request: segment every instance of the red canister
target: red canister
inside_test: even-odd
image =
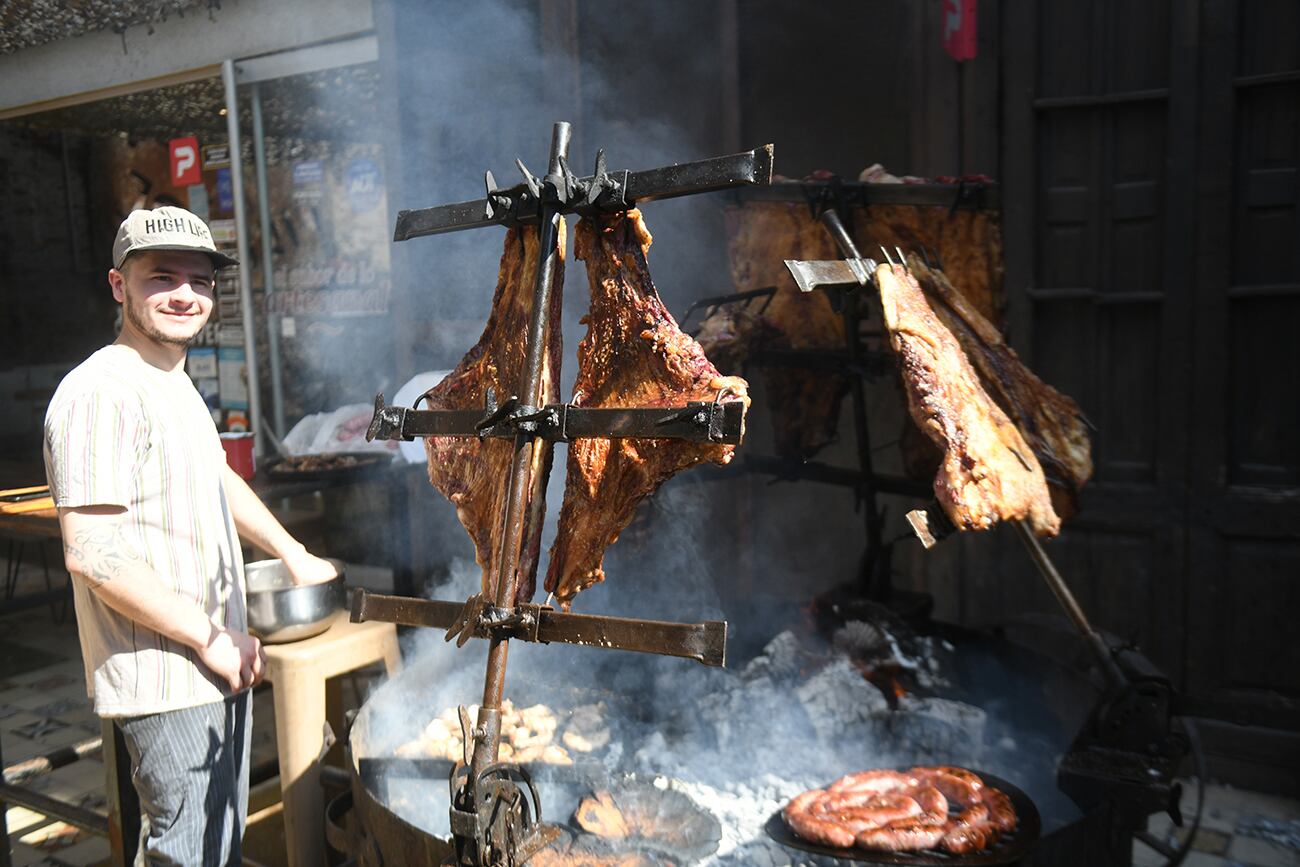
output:
[[[255,475],[254,446],[254,434],[250,432],[237,432],[233,433],[220,433],[220,439],[225,452],[228,465],[241,477],[245,479],[252,479]]]

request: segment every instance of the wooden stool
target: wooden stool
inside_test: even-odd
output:
[[[395,625],[381,622],[350,623],[347,611],[339,612],[329,630],[317,636],[293,643],[265,646],[267,661],[266,679],[273,684],[276,736],[289,867],[318,867],[325,864],[324,804],[318,760],[322,752],[323,728],[326,721],[326,679],[382,660],[390,677],[396,674],[400,661]]]

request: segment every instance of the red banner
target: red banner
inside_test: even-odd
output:
[[[976,26],[977,10],[977,0],[944,0],[943,9],[943,46],[955,61],[971,60],[976,57],[977,33]]]
[[[169,140],[170,166],[171,182],[174,187],[183,187],[202,183],[201,168],[199,158],[199,145],[197,137],[188,137]]]

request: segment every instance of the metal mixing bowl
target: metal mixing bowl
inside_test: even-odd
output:
[[[345,607],[346,599],[343,562],[328,558],[338,571],[336,578],[320,584],[300,586],[294,585],[287,569],[279,559],[254,562],[245,565],[247,606],[249,631],[265,643],[286,643],[300,640],[319,634],[327,629],[334,614]]]

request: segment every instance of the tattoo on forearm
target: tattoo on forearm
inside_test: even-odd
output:
[[[96,589],[108,582],[145,563],[135,550],[134,545],[126,538],[121,526],[116,525],[75,532],[71,541],[65,541],[64,548],[67,560],[73,571],[85,577],[92,589]]]

